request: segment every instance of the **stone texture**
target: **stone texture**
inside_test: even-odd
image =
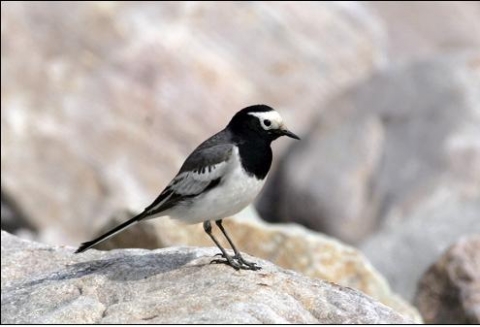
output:
[[[261,216],[271,221],[294,221],[357,245],[382,225],[404,220],[443,189],[465,201],[477,202],[480,197],[480,52],[474,52],[394,66],[375,76],[370,80],[339,97],[328,106],[333,109],[321,115],[301,142],[293,145],[275,175],[271,179],[258,206]],[[451,221],[468,218],[452,212]],[[380,250],[379,257],[387,258]]]
[[[209,264],[212,255],[216,253],[216,248],[173,248],[154,251],[142,250],[122,250],[107,252],[91,251],[81,255],[72,255],[72,248],[46,246],[21,240],[2,231],[1,323],[206,323],[328,323],[332,324],[349,323],[393,323],[400,324],[413,322],[356,290],[316,279],[305,277],[297,273],[279,268],[266,261],[256,259],[264,268],[260,271],[236,271],[227,266]]]
[[[140,3],[105,2],[45,3],[1,3],[2,69],[1,104],[2,185],[40,227],[42,240],[59,244],[73,244],[86,238],[117,209],[127,207],[139,209],[155,197],[176,173],[184,159],[199,142],[225,126],[235,111],[255,103],[266,103],[278,109],[295,132],[303,133],[319,103],[368,75],[384,62],[383,33],[374,17],[359,3],[226,2],[213,4],[200,2]],[[275,147],[278,154],[287,143],[280,140]]]
[[[418,60],[420,58],[432,57],[466,49],[480,49],[480,4],[476,1],[439,1],[435,2],[419,1],[414,2],[396,1],[369,1],[364,3],[378,17],[382,20],[387,35],[386,42],[389,59],[395,62],[400,61]]]
[[[422,322],[418,311],[391,291],[390,287],[383,277],[375,270],[364,256],[357,250],[334,239],[293,224],[269,224],[255,218],[254,212],[249,212],[240,217],[224,219],[225,228],[241,251],[269,261],[284,268],[293,270],[313,278],[323,279],[344,286],[360,290],[405,316],[418,323]],[[167,218],[145,221],[130,228],[97,246],[100,249],[111,249],[137,247],[152,249],[163,247],[184,245],[199,246],[213,246],[212,240],[205,233],[201,224],[193,225],[186,225]],[[130,212],[118,213],[109,223],[98,231],[95,235],[99,235],[123,222],[134,214]],[[224,247],[230,248],[218,229],[213,227],[214,234]]]
[[[433,264],[423,276],[419,283],[415,300],[416,305],[422,313],[426,323],[433,324],[480,324],[480,234],[464,237],[447,250],[434,265]]]

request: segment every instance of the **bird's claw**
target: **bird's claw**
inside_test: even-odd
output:
[[[219,259],[215,259],[215,260],[210,261],[210,264],[225,264],[230,266],[236,270],[242,269],[246,269],[247,268],[243,268],[241,265],[234,261],[224,260]]]
[[[241,263],[242,264],[249,267],[252,270],[258,270],[262,268],[256,264],[256,263],[245,260],[243,257],[239,256],[234,256],[234,259]]]
[[[249,270],[255,270],[253,271],[259,270],[262,268],[256,264],[257,263],[251,262],[246,261],[241,263],[249,267]]]
[[[246,270],[259,270],[262,268],[256,264],[257,263],[247,261],[242,257],[238,255],[235,255],[231,257],[225,257],[225,255],[221,253],[218,254],[214,256],[220,256],[224,258],[226,260],[219,259],[215,259],[210,262],[210,264],[226,264],[232,267],[237,270],[241,269]]]

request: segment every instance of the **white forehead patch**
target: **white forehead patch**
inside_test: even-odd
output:
[[[273,129],[278,129],[282,127],[284,125],[283,120],[279,113],[275,111],[269,111],[265,112],[252,112],[247,114],[254,116],[258,118],[262,127],[266,130]],[[270,123],[270,125],[268,125],[268,120]]]

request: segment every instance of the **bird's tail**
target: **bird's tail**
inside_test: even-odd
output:
[[[121,224],[95,239],[81,244],[79,248],[75,251],[75,253],[79,253],[83,252],[101,242],[105,241],[126,228],[136,223],[142,219],[146,216],[146,212],[145,211]]]

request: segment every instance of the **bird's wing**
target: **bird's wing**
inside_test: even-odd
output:
[[[218,185],[228,169],[229,161],[232,155],[233,149],[233,144],[221,144],[205,148],[198,148],[188,157],[177,175],[151,205],[146,208],[144,212],[144,218],[148,218],[151,216],[156,215],[172,207],[178,203],[185,200],[190,199],[201,194]]]

